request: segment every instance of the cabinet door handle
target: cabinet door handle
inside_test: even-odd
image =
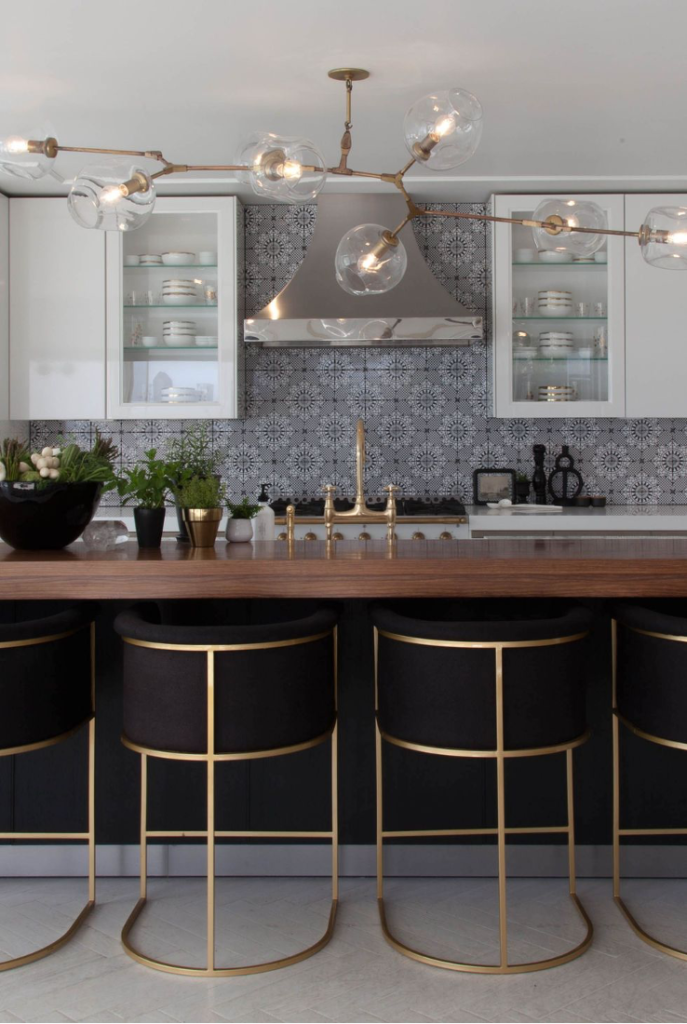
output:
[[[440,535],[439,539],[444,540],[449,540],[453,539],[451,533],[447,531],[443,531]]]
[[[371,536],[369,532],[365,531],[364,531],[359,534],[358,539],[358,540],[362,541],[366,541],[371,540]]]
[[[412,540],[418,541],[421,540],[425,540],[425,535],[422,531],[418,531],[412,534]]]
[[[304,540],[309,541],[313,541],[317,540],[317,536],[314,532],[308,531],[304,536]]]

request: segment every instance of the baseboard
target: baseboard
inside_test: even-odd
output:
[[[297,845],[241,844],[237,845],[218,845],[216,853],[217,875],[224,876],[327,876],[331,869],[331,858],[328,845]],[[428,845],[397,845],[385,847],[385,872],[386,876],[431,877],[494,877],[496,873],[496,848],[479,845]],[[24,844],[0,847],[0,877],[84,877],[87,869],[85,846],[58,844]],[[622,853],[622,869],[625,876],[687,878],[687,852],[684,846],[627,846]],[[510,877],[561,877],[567,875],[567,849],[561,845],[516,845],[508,848],[508,871]],[[205,848],[200,845],[156,844],[149,847],[148,863],[150,876],[203,876],[206,868]],[[100,876],[122,877],[137,876],[139,869],[139,847],[135,845],[102,845],[97,848],[97,871]],[[371,845],[343,845],[340,849],[340,873],[343,877],[375,876],[375,847]],[[598,845],[577,847],[577,872],[579,877],[610,877],[612,872],[612,847]]]

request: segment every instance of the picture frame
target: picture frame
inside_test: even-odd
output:
[[[474,470],[473,475],[473,502],[477,505],[485,505],[491,502],[497,502],[504,499],[508,499],[515,504],[516,496],[516,472],[513,468],[485,467]]]

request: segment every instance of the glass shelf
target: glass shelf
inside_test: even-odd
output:
[[[561,361],[604,362],[608,362],[608,357],[586,356],[580,356],[576,355],[568,356],[549,356],[519,357],[514,354],[512,359],[516,362],[542,362]]]
[[[190,264],[186,265],[178,264],[173,265],[157,264],[152,265],[123,265],[123,271],[160,270],[172,271],[182,269],[204,270],[213,269],[217,269],[218,264],[206,264],[202,265]]]
[[[608,267],[608,263],[572,263],[540,262],[535,261],[533,262],[513,262],[511,266],[518,267],[527,267],[529,268],[559,270],[563,269],[567,271],[572,269],[577,270],[588,270],[592,269],[599,270],[606,270]]]
[[[148,309],[164,309],[172,313],[176,309],[192,309],[197,310],[210,309],[214,309],[218,308],[217,303],[211,304],[198,304],[178,304],[174,305],[166,304],[149,304],[131,305],[125,304],[123,308],[128,309],[133,309],[141,311]]]
[[[159,351],[163,351],[168,353],[182,351],[192,351],[198,353],[206,351],[217,351],[218,346],[201,346],[196,345],[192,346],[124,346],[124,351],[146,352]]]
[[[608,317],[591,317],[569,316],[564,315],[559,317],[551,316],[527,316],[513,315],[513,322],[525,320],[540,321],[575,321],[573,322],[585,321],[606,322]]]

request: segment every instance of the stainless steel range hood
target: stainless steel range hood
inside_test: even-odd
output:
[[[246,342],[270,347],[387,346],[466,345],[483,337],[482,318],[465,310],[434,277],[418,247],[411,227],[406,228],[401,237],[407,252],[407,268],[403,279],[394,289],[382,295],[357,297],[347,293],[337,284],[334,268],[335,253],[342,236],[354,226],[365,223],[377,223],[391,228],[402,221],[408,210],[401,195],[367,195],[351,196],[333,194],[319,197],[315,231],[304,260],[293,278],[268,306],[244,322]]]

